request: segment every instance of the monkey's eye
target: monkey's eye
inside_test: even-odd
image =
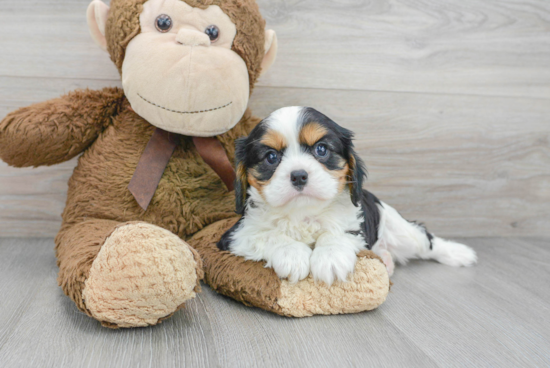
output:
[[[218,27],[214,25],[209,25],[205,30],[205,34],[210,38],[211,42],[215,42],[219,37],[219,29]]]
[[[324,157],[327,155],[328,151],[327,147],[325,144],[321,143],[315,147],[315,154],[320,157]]]
[[[273,151],[269,151],[266,156],[266,160],[269,165],[273,165],[278,162],[278,157],[277,152]]]
[[[168,15],[162,14],[157,17],[155,21],[155,26],[158,31],[162,33],[165,33],[169,31],[172,27],[172,20]]]

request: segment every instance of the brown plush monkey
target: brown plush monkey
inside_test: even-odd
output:
[[[79,309],[110,327],[129,327],[153,325],[170,316],[198,291],[204,268],[198,250],[204,259],[208,282],[217,290],[244,302],[287,315],[310,315],[314,313],[341,313],[375,308],[385,300],[389,283],[383,264],[369,253],[362,254],[355,281],[340,289],[323,287],[304,280],[301,286],[288,285],[260,263],[246,262],[216,248],[215,243],[221,234],[234,223],[234,196],[223,173],[227,168],[216,169],[216,162],[233,162],[235,138],[248,134],[258,121],[247,108],[250,93],[259,75],[273,63],[277,48],[275,33],[264,29],[265,23],[254,0],[112,0],[110,8],[98,0],[94,0],[88,8],[88,22],[94,40],[109,53],[121,74],[123,89],[108,88],[98,91],[76,91],[62,97],[20,109],[8,115],[0,124],[0,157],[11,165],[21,167],[57,164],[82,153],[69,183],[68,196],[61,229],[56,238],[60,285]],[[223,153],[222,158],[209,157],[212,147]],[[199,137],[212,137],[205,145]]]

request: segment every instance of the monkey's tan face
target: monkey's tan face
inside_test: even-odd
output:
[[[212,136],[224,133],[236,125],[243,115],[248,104],[249,94],[249,77],[247,67],[242,58],[231,49],[236,33],[236,27],[227,15],[217,6],[211,6],[204,10],[192,7],[180,0],[148,0],[140,16],[141,33],[132,39],[127,48],[122,70],[122,82],[125,93],[133,109],[151,124],[171,132],[195,136]]]

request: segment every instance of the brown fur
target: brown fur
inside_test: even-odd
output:
[[[258,180],[251,172],[249,172],[247,178],[248,184],[258,190],[258,191],[261,195],[262,191],[263,183]]]
[[[352,155],[350,155],[349,162],[348,161],[349,169],[349,174],[348,179],[349,177],[349,182],[348,184],[350,192],[354,191],[353,190],[353,176],[356,169],[357,163],[354,156]]]
[[[86,307],[82,298],[82,292],[92,264],[105,241],[117,227],[120,223],[110,220],[89,219],[74,226],[63,226],[56,238],[56,248],[57,264],[59,268],[58,281],[63,290],[76,304],[80,310],[91,316],[91,314]]]
[[[174,312],[188,300],[194,298],[202,267],[201,263],[196,261],[197,255],[188,244],[169,231],[148,223],[133,221],[119,225],[105,241],[91,267],[82,295],[87,309],[93,317],[103,322],[115,323],[120,327],[141,327],[157,324],[159,320]]]
[[[286,147],[287,143],[285,137],[283,136],[278,132],[273,130],[269,130],[261,139],[261,143],[278,151],[280,151]]]
[[[349,168],[348,164],[345,164],[343,168],[340,170],[335,170],[329,171],[332,176],[338,180],[338,192],[341,193],[345,186],[348,181],[349,175],[350,175]]]
[[[190,137],[182,137],[165,171],[147,211],[141,209],[127,188],[140,156],[155,128],[132,111],[121,90],[114,88],[107,88],[100,91],[77,91],[57,99],[20,109],[8,115],[0,124],[0,158],[14,166],[28,166],[49,165],[70,159],[84,150],[69,182],[67,204],[62,216],[62,227],[56,239],[56,250],[60,269],[59,282],[65,292],[76,304],[79,309],[89,314],[82,299],[82,291],[91,266],[103,243],[117,225],[130,221],[144,221],[168,229],[185,240],[208,224],[234,216],[234,194],[228,192],[217,175],[202,159],[193,145]],[[247,135],[260,120],[247,111],[240,122],[230,131],[218,137],[232,162],[234,158],[234,140],[238,137]]]
[[[264,57],[265,29],[265,21],[261,16],[258,6],[254,0],[184,0],[190,6],[204,9],[211,5],[218,5],[229,17],[236,26],[237,32],[232,48],[245,62],[248,68],[251,94],[255,83],[261,72],[261,63]],[[117,67],[121,71],[127,45],[140,31],[139,17],[143,8],[143,4],[148,0],[112,0],[110,12],[106,25],[106,31],[107,47],[113,61]]]
[[[206,228],[198,233],[189,240],[189,244],[196,249],[203,258],[205,271],[205,280],[212,288],[218,292],[231,297],[249,306],[256,306],[282,315],[281,308],[277,304],[277,300],[280,294],[281,281],[272,268],[265,268],[263,262],[246,261],[241,257],[234,256],[229,251],[222,251],[217,248],[216,243],[227,230],[237,222],[238,218],[233,218],[220,221]]]
[[[240,184],[241,188],[240,192],[242,197],[241,199],[243,203],[245,203],[247,195],[247,190],[248,186],[247,179],[247,171],[245,167],[242,163],[239,163],[237,168],[236,171],[236,176],[238,180],[237,179],[236,185]]]
[[[98,136],[111,122],[111,118],[119,113],[124,100],[124,94],[122,90],[117,88],[105,88],[99,91],[83,90],[72,92],[65,96],[19,109],[8,114],[0,124],[0,157],[12,166],[21,167],[51,165],[66,161],[74,157],[90,146]]]
[[[253,168],[248,171],[247,181],[248,180],[249,185],[257,189],[261,196],[263,191],[263,187],[269,183],[269,179],[268,181],[261,181],[256,178],[259,176],[257,171]]]
[[[11,113],[0,122],[0,158],[14,166],[52,165],[69,159],[83,152],[70,179],[66,206],[62,216],[62,226],[55,242],[59,268],[59,283],[65,292],[84,313],[91,314],[81,297],[93,263],[106,240],[117,227],[133,221],[142,221],[167,229],[197,248],[205,261],[206,279],[215,289],[248,305],[256,305],[277,313],[283,313],[276,303],[281,283],[272,270],[264,268],[262,263],[247,261],[216,249],[214,243],[234,220],[234,194],[228,192],[221,180],[196,151],[191,137],[181,136],[180,141],[166,168],[147,211],[141,209],[127,188],[138,161],[155,128],[131,110],[122,90],[115,88],[106,88],[99,91],[76,91],[62,97],[23,108]],[[248,67],[251,87],[259,74],[264,48],[264,24],[254,0],[188,0],[189,5],[203,7],[210,4],[218,4],[237,25],[238,31],[233,48],[245,61]],[[111,57],[120,70],[126,47],[132,38],[139,33],[138,15],[145,0],[111,0],[111,10],[106,29],[106,36]],[[217,137],[233,162],[235,153],[234,139],[247,135],[259,121],[247,110],[239,123],[228,132]],[[195,267],[200,267],[200,260],[192,248],[195,258]],[[116,327],[116,323],[101,321],[110,327]],[[201,270],[196,270],[198,279],[203,276]]]
[[[81,298],[81,294],[87,274],[105,239],[117,225],[130,221],[144,221],[167,229],[184,239],[211,223],[234,216],[234,194],[228,192],[219,178],[198,154],[189,137],[183,137],[168,165],[147,211],[141,209],[127,188],[140,156],[155,128],[129,109],[122,108],[121,113],[113,118],[113,124],[106,129],[97,140],[82,156],[69,182],[67,205],[63,214],[63,225],[56,239],[56,246],[60,268],[59,283],[81,310],[86,311]],[[247,112],[240,123],[230,131],[218,137],[232,161],[234,156],[234,139],[247,134],[258,121]],[[82,252],[85,259],[78,258]]]
[[[299,135],[299,141],[301,144],[305,144],[312,147],[316,143],[327,134],[326,128],[317,123],[313,122],[309,123],[302,128]]]
[[[64,224],[78,223],[85,218],[101,219],[106,218],[120,222],[135,221],[144,221],[167,229],[185,239],[212,222],[227,218],[234,214],[234,194],[228,192],[223,183],[215,173],[202,159],[196,150],[190,137],[180,136],[180,142],[166,168],[147,211],[141,209],[127,188],[138,161],[155,128],[139,116],[128,109],[123,108],[120,114],[114,117],[112,123],[82,156],[69,182],[67,206],[63,214]],[[234,157],[234,138],[246,135],[258,121],[248,111],[240,122],[232,130],[218,137],[232,162]]]

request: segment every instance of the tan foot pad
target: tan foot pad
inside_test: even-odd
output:
[[[334,314],[355,313],[375,309],[384,302],[389,291],[390,282],[385,266],[380,258],[371,251],[363,251],[358,254],[358,259],[354,273],[346,283],[336,283],[329,287],[322,283],[315,283],[311,276],[295,284],[279,279],[273,269],[264,267],[264,262],[247,261],[226,251],[220,251],[216,245],[223,233],[235,223],[238,219],[228,219],[212,224],[195,235],[189,242],[200,254],[205,265],[205,281],[217,292],[231,297],[249,306],[255,306],[284,316],[303,317],[318,314]]]
[[[153,325],[168,317],[183,305],[185,301],[195,296],[195,292],[202,274],[201,263],[196,252],[177,236],[166,230],[150,224],[137,222],[118,226],[107,239],[93,263],[83,293],[83,298],[89,313],[107,327],[136,327]]]

